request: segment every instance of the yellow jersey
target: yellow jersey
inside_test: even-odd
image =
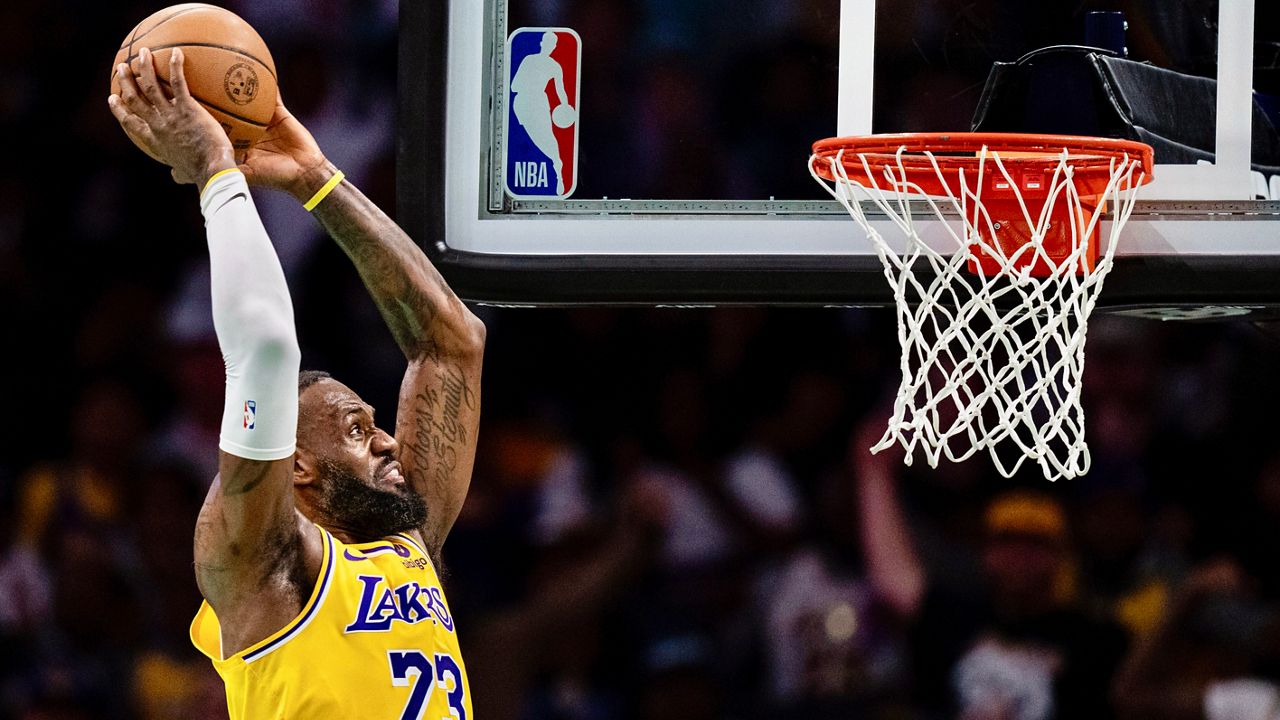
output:
[[[228,657],[222,657],[220,625],[212,608],[204,601],[191,625],[191,638],[196,647],[210,658],[225,684],[230,720],[268,720],[338,718],[437,720],[471,720],[471,697],[454,624],[435,569],[424,550],[408,535],[396,535],[374,542],[345,545],[322,528],[323,558],[315,588],[295,619],[270,637]]]

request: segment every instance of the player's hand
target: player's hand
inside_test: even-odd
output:
[[[213,173],[235,166],[232,146],[220,124],[191,96],[184,74],[184,59],[181,49],[175,48],[170,55],[171,99],[161,89],[155,70],[153,54],[145,47],[139,54],[141,69],[136,74],[128,64],[122,63],[115,68],[120,92],[109,96],[108,103],[112,113],[131,140],[149,156],[170,167],[173,179],[179,183],[196,183],[200,188]]]
[[[305,201],[332,176],[333,171],[311,134],[287,109],[278,96],[276,109],[265,133],[239,160],[241,170],[250,184],[282,190],[295,196],[301,201]]]

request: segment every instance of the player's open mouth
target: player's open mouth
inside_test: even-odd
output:
[[[397,462],[393,462],[388,467],[379,477],[380,481],[396,484],[403,484],[404,478],[401,471],[401,465]]]

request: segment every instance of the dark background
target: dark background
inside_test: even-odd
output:
[[[991,626],[964,609],[983,601],[984,510],[989,499],[1012,487],[1033,487],[1056,498],[1071,521],[1063,558],[1073,616],[1123,630],[1123,642],[1096,663],[1121,662],[1190,594],[1203,603],[1169,621],[1164,666],[1143,679],[1167,703],[1230,695],[1255,706],[1276,689],[1275,599],[1280,598],[1280,462],[1273,414],[1280,397],[1277,344],[1248,324],[1180,325],[1096,318],[1090,333],[1085,399],[1095,468],[1086,478],[1050,485],[1035,476],[1004,482],[982,461],[905,471],[898,487],[911,519],[908,531],[935,591],[974,601],[932,608],[931,624],[889,612],[866,573],[855,494],[865,439],[882,427],[899,360],[891,312],[737,309],[481,311],[489,329],[481,438],[472,492],[445,550],[447,591],[462,634],[478,714],[487,718],[955,717],[947,692],[953,656],[932,664],[952,635]],[[196,195],[128,144],[106,110],[109,64],[121,37],[157,3],[6,2],[0,10],[0,115],[7,151],[0,182],[0,369],[7,419],[0,434],[0,718],[223,718],[221,681],[187,641],[187,625],[199,601],[190,566],[193,521],[214,469],[224,373],[209,317],[207,265]],[[291,0],[230,5],[258,27],[275,54],[285,99],[339,166],[386,209],[393,208],[396,3]],[[290,200],[259,194],[257,200],[291,282],[306,367],[329,370],[386,413],[392,408],[404,363],[345,258]],[[622,19],[659,35],[711,31],[696,2],[679,4],[702,24],[683,25],[671,2],[632,2]],[[673,161],[654,170],[653,186],[718,191],[733,180]],[[1174,717],[1171,708],[1143,709],[1105,674],[1088,700],[1126,717]],[[668,92],[677,110],[700,100],[669,65],[638,85]],[[812,119],[788,124],[803,155]],[[696,135],[673,136],[672,157],[700,142]],[[990,718],[1043,718],[1024,706]],[[736,165],[770,178],[747,154]],[[1277,27],[1260,12],[1260,35]]]

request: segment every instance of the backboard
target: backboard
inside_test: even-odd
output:
[[[1277,75],[1270,67],[1280,43],[1280,20],[1250,0],[1131,0],[1115,3],[894,0],[452,0],[425,2],[401,2],[398,216],[465,299],[494,304],[731,304],[883,305],[891,302],[880,262],[844,210],[810,179],[806,165],[812,142],[829,136],[888,132],[982,130],[1130,135],[1156,147],[1156,171],[1125,231],[1099,307],[1174,317],[1234,317],[1280,305],[1280,140],[1276,137]],[[1088,15],[1093,6],[1124,14]]]

